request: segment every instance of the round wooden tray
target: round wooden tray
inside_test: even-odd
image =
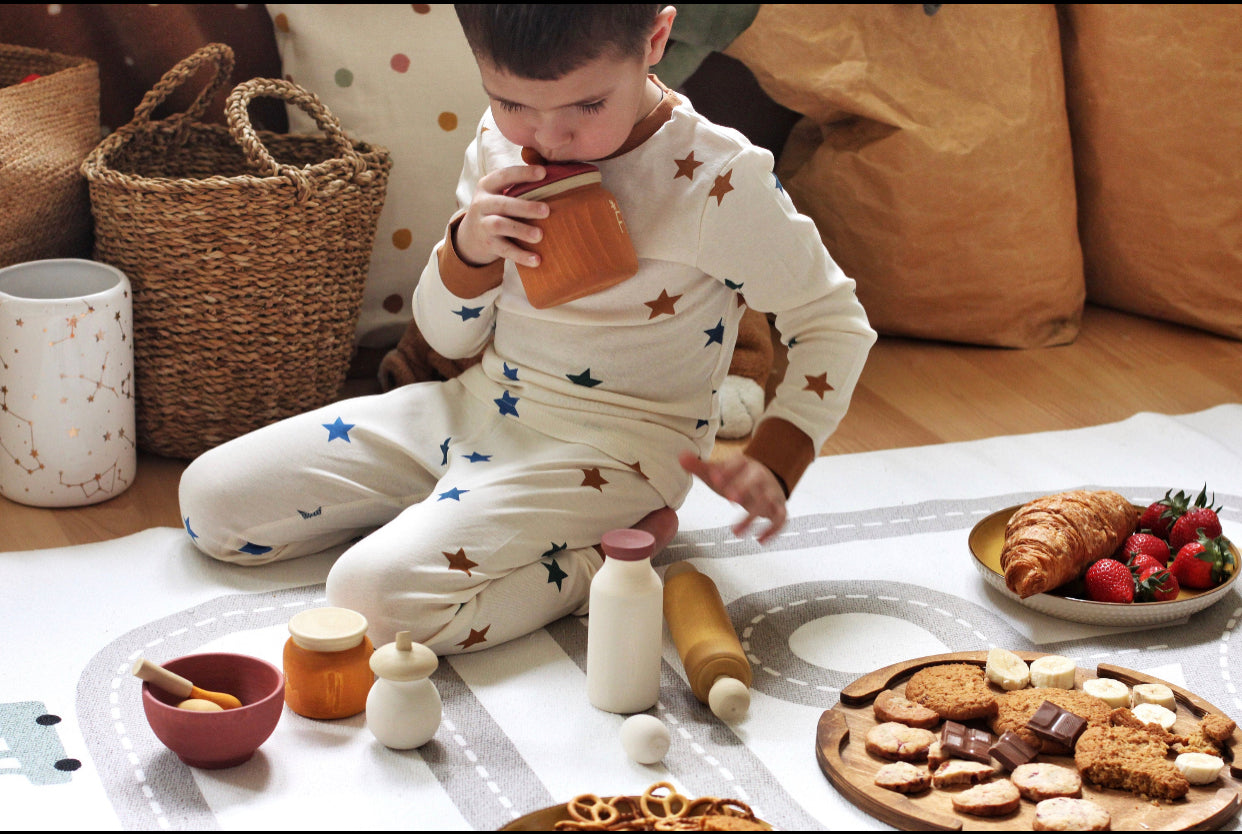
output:
[[[861,677],[842,690],[839,704],[821,714],[817,730],[816,755],[821,769],[835,788],[853,804],[882,822],[904,830],[1032,830],[1035,804],[1024,800],[1017,811],[1005,817],[987,818],[955,813],[951,803],[952,790],[934,788],[917,795],[904,795],[874,786],[875,772],[887,762],[866,752],[864,742],[867,731],[877,724],[871,702],[886,688],[902,693],[910,676],[923,667],[948,663],[986,664],[986,650],[924,657],[885,667]],[[1242,771],[1235,760],[1213,785],[1192,787],[1185,800],[1159,803],[1119,790],[1097,788],[1084,780],[1083,797],[1099,803],[1112,814],[1112,830],[1202,830],[1218,828],[1238,813]],[[1176,695],[1178,720],[1173,732],[1189,731],[1205,713],[1226,714],[1189,692],[1160,679],[1121,667],[1101,663],[1093,673],[1079,667],[1076,689],[1087,679],[1097,677],[1115,678],[1130,686],[1141,683],[1161,683],[1169,686]],[[1041,755],[1040,760],[1074,767],[1073,758]],[[1230,760],[1242,739],[1242,729],[1238,729],[1227,746]],[[1044,654],[1037,652],[1017,652],[1028,663]]]

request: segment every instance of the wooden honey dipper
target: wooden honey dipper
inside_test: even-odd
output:
[[[141,657],[134,664],[131,670],[132,674],[155,687],[184,699],[194,699],[211,702],[226,710],[241,707],[243,703],[237,698],[230,694],[206,690],[194,685],[191,681]]]

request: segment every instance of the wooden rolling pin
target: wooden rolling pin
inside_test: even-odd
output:
[[[695,697],[708,706],[716,716],[729,723],[741,720],[749,709],[752,671],[714,581],[684,560],[670,565],[664,574],[663,613]]]

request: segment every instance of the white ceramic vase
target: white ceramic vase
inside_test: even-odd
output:
[[[122,272],[105,264],[81,259],[49,259],[18,264],[0,269],[0,494],[14,502],[41,507],[64,507],[96,504],[120,494],[132,483],[136,468],[136,451],[131,294],[129,281]]]

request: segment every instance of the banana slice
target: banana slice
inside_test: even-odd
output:
[[[1084,692],[1099,698],[1107,703],[1113,709],[1130,706],[1131,693],[1129,687],[1120,681],[1112,678],[1096,678],[1084,681],[1082,688]]]
[[[1034,660],[1030,666],[1030,681],[1033,687],[1045,688],[1073,689],[1075,683],[1076,667],[1073,661],[1066,657],[1055,655],[1047,655]]]
[[[1176,713],[1158,704],[1148,702],[1135,705],[1131,708],[1134,716],[1144,723],[1157,724],[1166,731],[1170,730],[1176,721]]]
[[[1170,687],[1163,684],[1136,684],[1132,691],[1132,707],[1145,703],[1157,704],[1171,711],[1176,711],[1176,702],[1174,694]]]
[[[985,669],[985,674],[988,680],[1007,691],[1025,688],[1030,682],[1030,670],[1026,662],[1013,652],[1002,648],[994,648],[988,651]]]
[[[1203,785],[1212,783],[1216,780],[1224,764],[1223,760],[1219,757],[1197,752],[1180,753],[1175,760],[1175,765],[1192,785]]]

